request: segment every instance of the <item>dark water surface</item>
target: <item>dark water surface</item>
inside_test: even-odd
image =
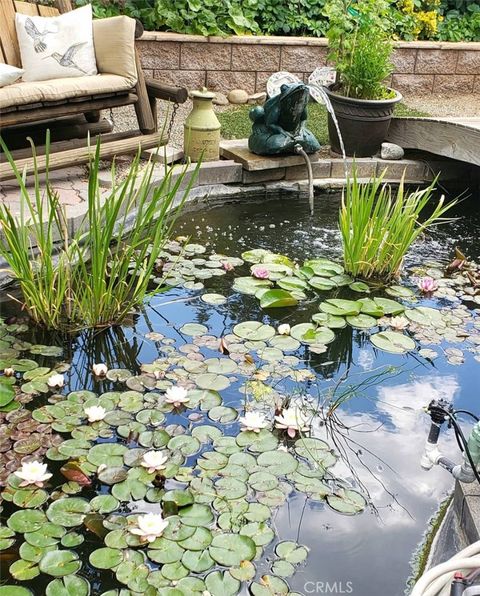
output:
[[[446,398],[459,407],[480,411],[478,399],[479,362],[466,350],[464,365],[450,365],[442,354],[432,363],[415,355],[401,356],[375,350],[363,331],[347,328],[336,332],[336,338],[325,354],[315,355],[303,346],[296,354],[317,376],[308,389],[313,397],[333,386],[349,370],[348,383],[361,383],[389,365],[395,368],[378,383],[371,383],[339,409],[337,418],[348,428],[329,437],[331,444],[335,441],[349,461],[340,461],[333,471],[343,478],[356,478],[370,494],[374,508],[356,516],[341,515],[297,492],[275,514],[273,526],[280,540],[294,540],[311,548],[307,563],[288,581],[292,590],[305,594],[354,594],[358,596],[397,596],[404,593],[406,581],[411,572],[410,560],[426,529],[428,521],[452,488],[452,478],[443,470],[422,471],[420,461],[429,423],[422,409],[433,398]],[[308,321],[319,305],[307,302],[294,309],[281,309],[271,314],[261,310],[256,298],[231,291],[234,275],[248,275],[247,263],[230,274],[205,281],[206,291],[224,294],[228,299],[224,305],[207,305],[198,298],[203,292],[174,289],[156,296],[132,325],[93,336],[87,333],[79,337],[73,347],[67,346],[72,363],[68,389],[88,388],[109,391],[92,381],[89,369],[93,362],[106,361],[108,365],[138,371],[141,364],[158,358],[158,344],[143,337],[152,330],[172,338],[179,344],[190,341],[178,331],[184,323],[195,322],[207,325],[211,333],[218,337],[230,332],[236,323],[248,320],[259,320],[276,326],[281,322],[295,323]],[[340,239],[337,229],[338,195],[324,194],[317,197],[314,217],[310,216],[307,202],[296,197],[259,202],[227,204],[184,215],[177,223],[177,234],[186,235],[215,252],[238,256],[246,249],[265,248],[299,261],[322,256],[341,260]],[[447,264],[456,245],[472,258],[480,257],[479,229],[480,219],[474,205],[464,203],[456,209],[460,219],[426,238],[408,254],[407,267],[432,259]],[[461,458],[452,433],[446,431],[442,436],[442,450],[457,461]],[[235,383],[222,393],[224,403],[238,406],[243,402]],[[266,557],[258,566],[268,572],[273,547],[267,546]],[[291,381],[282,385],[284,393],[295,389]],[[438,301],[425,299],[425,304],[436,305]],[[321,436],[325,429],[316,428],[315,433]]]

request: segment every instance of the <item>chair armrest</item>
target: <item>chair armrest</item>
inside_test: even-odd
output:
[[[186,88],[173,86],[162,83],[155,79],[147,78],[146,81],[147,90],[149,97],[166,100],[178,103],[184,103],[188,97],[188,92]]]
[[[112,18],[98,19],[93,20],[93,32],[96,60],[99,73],[113,74],[121,76],[129,80],[134,88],[138,79],[135,56],[135,41],[136,21],[130,17],[122,16],[110,17]]]

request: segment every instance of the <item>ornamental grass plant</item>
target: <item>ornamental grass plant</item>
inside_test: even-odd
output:
[[[166,168],[163,180],[152,182],[153,162],[143,167],[138,151],[123,181],[117,182],[114,163],[111,172],[113,185],[107,197],[101,197],[99,182],[100,141],[98,142],[90,167],[88,187],[88,208],[83,221],[74,234],[70,236],[65,210],[48,176],[48,152],[49,140],[47,136],[47,170],[45,184],[41,184],[35,159],[33,192],[29,188],[1,137],[0,144],[17,180],[21,197],[21,211],[19,217],[13,214],[8,205],[0,204],[0,254],[7,263],[12,276],[19,286],[21,295],[17,299],[31,319],[45,328],[74,330],[119,324],[147,298],[160,289],[151,285],[158,255],[168,240],[178,212],[186,198],[196,175],[195,171],[181,192],[180,188],[186,173],[185,168],[174,180],[171,169]]]
[[[407,190],[403,179],[396,190],[389,185],[383,183],[385,172],[365,183],[359,182],[355,168],[348,180],[343,194],[339,216],[339,227],[342,239],[345,271],[357,278],[387,281],[399,275],[405,255],[413,243],[425,232],[433,227],[453,220],[442,216],[458,201],[446,203],[443,195],[437,202],[434,194],[436,181],[426,188],[412,191]],[[436,204],[426,216],[427,205]]]

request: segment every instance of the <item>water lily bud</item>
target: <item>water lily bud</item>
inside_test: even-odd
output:
[[[12,367],[8,367],[3,370],[5,376],[10,377],[14,375],[15,373],[14,369]]]
[[[290,333],[291,328],[289,324],[282,324],[278,326],[277,331],[280,335],[289,335]]]
[[[101,363],[100,363],[93,364],[92,369],[94,375],[98,377],[105,377],[108,371],[108,367],[105,364]]]
[[[47,380],[47,385],[51,388],[59,388],[63,387],[65,383],[64,376],[61,374],[52,374]]]

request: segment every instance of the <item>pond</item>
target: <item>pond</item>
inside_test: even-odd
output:
[[[177,222],[175,236],[163,259],[170,282],[178,286],[158,293],[128,325],[101,332],[84,332],[73,340],[23,327],[20,320],[1,327],[1,368],[16,360],[16,371],[23,371],[21,408],[5,416],[0,443],[4,481],[27,454],[46,463],[53,476],[45,487],[21,489],[12,474],[5,489],[0,540],[5,568],[14,563],[10,585],[22,586],[34,594],[65,594],[69,586],[80,594],[114,594],[124,587],[122,594],[194,594],[207,589],[215,596],[250,592],[262,596],[274,593],[352,593],[359,596],[403,595],[411,569],[411,559],[434,513],[452,488],[452,478],[443,470],[422,471],[419,464],[430,421],[423,410],[432,398],[444,398],[475,413],[480,351],[479,300],[469,295],[459,273],[445,281],[442,273],[457,247],[478,263],[480,217],[473,203],[464,202],[456,208],[459,219],[424,238],[408,255],[405,266],[410,273],[390,290],[372,286],[368,295],[342,277],[340,236],[337,230],[338,193],[317,195],[313,217],[306,201],[294,195],[277,199],[215,205],[184,215]],[[287,257],[300,265],[310,259],[331,259],[310,264],[315,267],[332,267],[333,288],[294,287],[305,295],[296,307],[262,309],[254,292],[271,281],[250,276],[250,267],[269,268],[269,277],[292,283],[288,259],[278,259],[274,268],[259,249]],[[293,439],[280,430],[271,431],[275,406],[287,397],[313,414]],[[169,528],[147,548],[130,529],[138,514],[159,511],[159,504],[171,515]],[[378,304],[388,313],[407,311],[406,329],[396,330],[408,339],[396,349],[370,337],[389,327]],[[259,433],[239,431],[245,405],[265,412],[270,425]],[[163,448],[170,458],[158,478],[141,464],[144,451]],[[187,407],[174,407],[165,400],[165,390],[177,382],[189,389]],[[432,295],[422,297],[413,279],[426,274],[439,279],[439,289]],[[461,458],[450,431],[442,434],[442,450],[457,461]],[[359,299],[384,298],[364,314],[346,311]],[[104,419],[87,424],[84,409],[98,403],[107,411]],[[65,386],[52,391],[45,382],[54,369],[65,377]],[[109,376],[100,379],[91,373],[93,363],[106,362]],[[320,310],[319,305],[329,299],[349,300]],[[306,325],[312,318],[322,326],[320,335]],[[289,324],[291,335],[274,333],[280,324]]]

